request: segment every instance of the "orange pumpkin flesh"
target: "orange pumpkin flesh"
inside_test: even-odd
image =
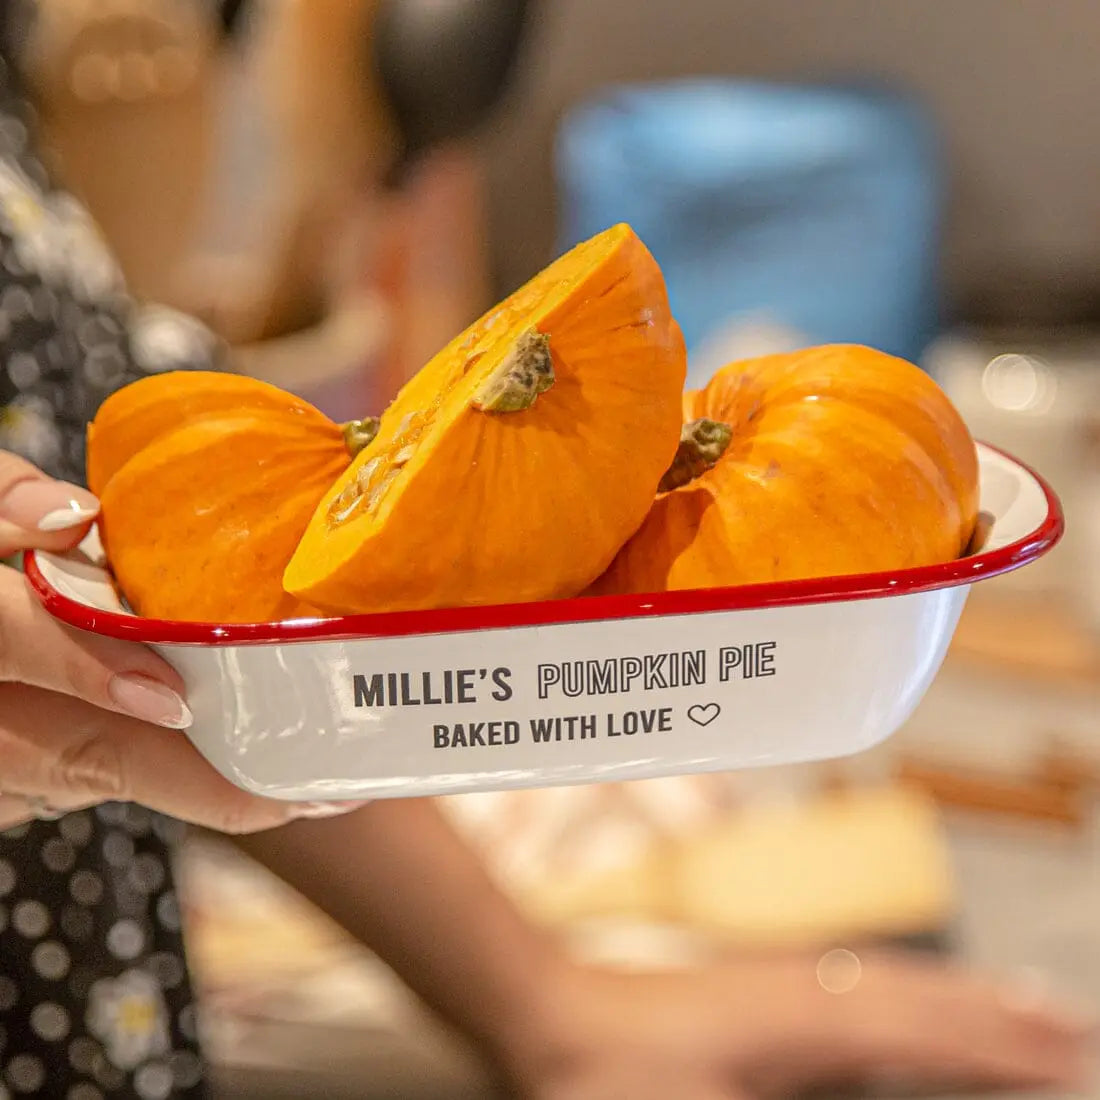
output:
[[[118,585],[135,611],[143,616],[191,621],[256,622],[315,616],[318,611],[285,593],[281,575],[321,496],[351,461],[342,429],[309,404],[270,385],[249,378],[200,372],[178,372],[146,378],[116,393],[104,403],[89,430],[88,456],[89,482],[101,500],[101,534]]]
[[[684,395],[684,420],[704,418],[730,426],[733,436],[717,461],[680,486],[659,494],[644,524],[620,551],[611,567],[589,590],[594,594],[640,592],[733,585],[899,569],[955,559],[966,551],[975,526],[978,506],[978,468],[975,446],[961,417],[933,380],[913,365],[866,347],[835,345],[732,364],[717,372],[705,389]]]
[[[286,590],[331,613],[371,612],[546,599],[574,595],[591,583],[645,517],[658,482],[677,449],[686,361],[682,336],[669,311],[663,278],[651,254],[627,226],[618,226],[576,247],[456,338],[406,385],[382,418],[378,435],[323,498],[284,576]]]

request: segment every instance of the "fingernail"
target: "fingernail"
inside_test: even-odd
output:
[[[36,530],[44,532],[57,532],[79,526],[95,518],[99,511],[99,501],[90,493],[72,484],[44,478],[33,478],[16,483],[0,501],[0,518],[26,530]]]
[[[193,715],[183,698],[171,688],[149,677],[138,674],[113,676],[108,687],[108,695],[118,707],[135,717],[167,728],[179,730],[188,728],[193,723]]]
[[[368,801],[334,801],[332,802],[311,802],[299,804],[294,808],[293,816],[297,818],[310,819],[320,819],[341,816],[367,805]]]

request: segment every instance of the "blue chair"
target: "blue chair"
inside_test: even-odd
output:
[[[556,157],[561,209],[559,246],[563,249],[621,220],[631,223],[665,271],[673,307],[692,352],[724,326],[743,318],[763,318],[800,334],[801,343],[860,342],[916,361],[936,331],[940,189],[934,128],[918,105],[884,91],[845,87],[802,87],[708,79],[614,88],[568,113],[559,130]]]

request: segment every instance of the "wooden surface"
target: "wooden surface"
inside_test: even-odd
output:
[[[1038,682],[1096,689],[1100,686],[1100,628],[1091,629],[1074,615],[1072,609],[1055,601],[1024,596],[986,595],[976,592],[971,596],[958,627],[948,660],[958,665],[969,664],[983,666],[988,670],[1023,676]]]

